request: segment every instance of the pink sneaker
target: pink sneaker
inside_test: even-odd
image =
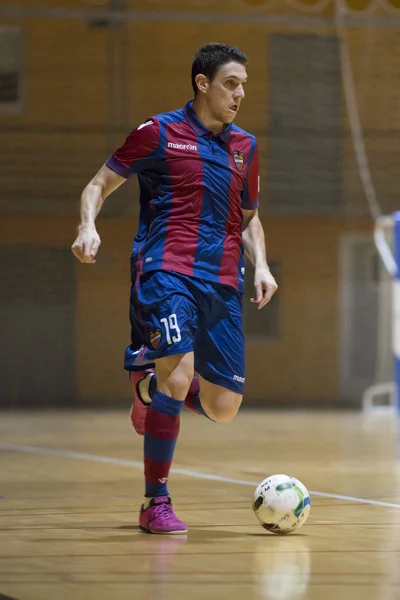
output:
[[[145,509],[143,504],[140,513],[140,528],[143,532],[158,534],[183,534],[187,532],[187,529],[185,524],[177,518],[174,512],[170,497],[168,496],[159,496],[151,499],[149,507]]]
[[[147,369],[143,371],[133,371],[129,372],[129,376],[134,396],[134,400],[130,412],[130,416],[132,424],[136,432],[140,435],[144,435],[145,427],[145,422],[147,411],[149,405],[142,401],[139,394],[139,388],[138,386],[139,382],[149,376],[153,377],[155,372],[151,369]]]

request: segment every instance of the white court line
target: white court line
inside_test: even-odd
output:
[[[25,445],[16,444],[4,442],[0,442],[0,450],[7,450],[17,452],[55,456],[95,462],[143,469],[143,463],[134,461],[75,452],[66,450]],[[259,482],[231,478],[184,469],[172,468],[171,473],[177,474],[204,480],[210,480],[238,485],[257,486]],[[378,501],[364,498],[313,491],[310,490],[310,494],[316,496],[336,499],[359,503],[400,509],[400,504]]]

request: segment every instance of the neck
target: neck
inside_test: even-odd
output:
[[[222,133],[227,125],[213,118],[206,104],[202,102],[200,97],[196,96],[193,102],[192,107],[196,115],[203,124],[207,130],[215,134]]]

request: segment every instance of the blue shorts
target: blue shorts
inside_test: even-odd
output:
[[[242,294],[229,286],[209,282],[168,271],[156,271],[143,274],[132,284],[130,317],[132,328],[132,342],[125,352],[125,370],[134,370],[148,366],[157,359],[171,355],[194,351],[195,370],[206,380],[243,395],[245,376],[244,338],[242,319]]]

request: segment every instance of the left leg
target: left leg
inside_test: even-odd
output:
[[[200,386],[199,399],[204,412],[212,420],[219,423],[227,423],[233,420],[237,413],[241,404],[243,396],[239,393],[210,382],[200,376],[199,378]]]
[[[219,285],[213,285],[214,293],[209,295],[208,302],[212,305],[213,313],[219,313],[219,319],[208,318],[206,313],[205,323],[199,323],[198,332],[195,341],[195,370],[199,375],[200,390],[195,395],[195,404],[203,414],[215,422],[222,423],[230,422],[236,415],[242,402],[245,378],[245,348],[242,318],[242,295],[234,289]]]

